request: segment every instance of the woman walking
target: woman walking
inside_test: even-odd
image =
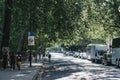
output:
[[[20,53],[18,53],[17,60],[17,67],[19,71],[21,69],[21,65],[22,61]]]

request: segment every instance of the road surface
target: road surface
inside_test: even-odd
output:
[[[42,73],[41,78],[40,76],[39,80],[120,80],[120,69],[114,68],[116,67],[108,66],[103,66],[105,65],[91,63],[90,61],[76,58],[74,58],[70,56],[64,56],[63,54],[59,53],[51,53],[52,55],[52,62],[48,64],[45,65],[44,73]]]

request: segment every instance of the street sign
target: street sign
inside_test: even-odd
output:
[[[28,36],[28,45],[30,46],[35,45],[34,36]]]
[[[28,36],[34,36],[34,32],[28,32]]]
[[[28,32],[28,45],[30,46],[35,45],[34,34],[34,32]]]

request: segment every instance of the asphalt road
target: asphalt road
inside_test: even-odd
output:
[[[59,55],[60,54],[54,54],[57,56],[54,56],[52,61],[53,62],[49,63],[46,64],[42,74],[40,78],[38,79],[41,80],[120,80],[120,69],[116,69],[115,67],[109,66],[103,66],[105,65],[91,63],[91,62],[87,60],[79,59],[71,57]]]

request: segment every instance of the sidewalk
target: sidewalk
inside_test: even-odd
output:
[[[16,69],[14,70],[7,69],[5,70],[0,70],[0,80],[33,80],[33,79],[35,76],[37,72],[40,68],[41,65],[43,65],[39,62],[40,63],[32,63],[32,67],[29,67],[29,63],[25,63],[21,65],[21,70],[20,71]]]

